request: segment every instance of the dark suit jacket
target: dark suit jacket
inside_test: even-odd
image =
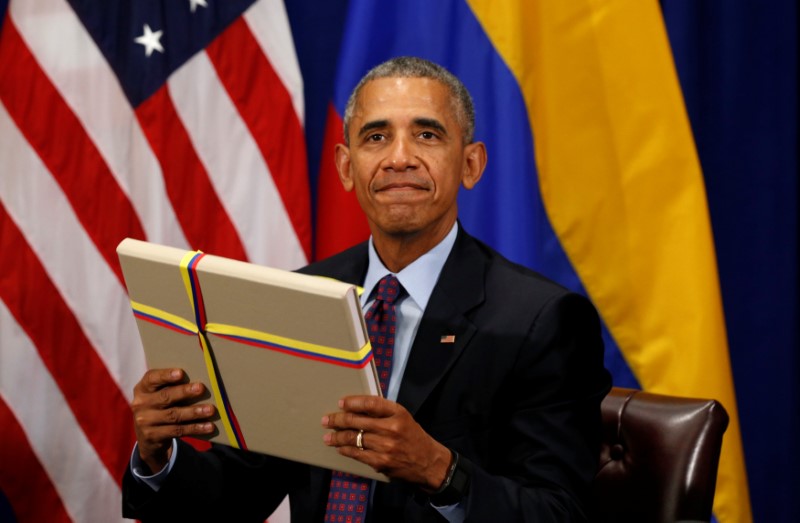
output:
[[[468,521],[503,522],[519,521],[560,522],[585,520],[585,502],[598,462],[601,423],[599,405],[610,387],[610,378],[604,367],[598,315],[587,299],[569,292],[532,271],[511,263],[461,230],[429,301],[410,352],[398,399],[432,437],[458,452],[472,465],[473,473],[465,506]],[[157,495],[125,473],[123,514],[144,520],[263,520],[288,493],[293,522],[323,521],[330,471],[216,445],[202,454],[182,442],[175,466]],[[401,481],[376,485],[369,522],[407,522],[444,521],[418,489]],[[367,267],[367,244],[363,244],[300,270],[357,284],[363,283]],[[455,335],[454,344],[441,344],[442,335]],[[243,511],[242,519],[231,515]]]

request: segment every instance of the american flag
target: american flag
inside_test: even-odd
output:
[[[0,519],[13,512],[19,521],[115,521],[121,519],[121,480],[134,438],[129,404],[134,386],[145,370],[144,358],[114,248],[125,236],[290,269],[304,265],[309,260],[311,240],[310,205],[303,125],[302,83],[284,4],[277,0],[11,0],[0,32],[0,365]]]

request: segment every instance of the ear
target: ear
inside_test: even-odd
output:
[[[350,168],[350,155],[349,148],[343,144],[337,144],[335,148],[335,160],[340,180],[345,191],[349,192],[353,189],[354,185]]]
[[[487,162],[487,154],[484,142],[474,142],[465,146],[465,163],[461,182],[464,188],[468,190],[473,188],[478,182],[482,176]]]

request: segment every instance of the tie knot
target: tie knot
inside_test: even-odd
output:
[[[391,304],[399,297],[401,287],[398,280],[394,275],[388,274],[379,281],[376,296],[376,300],[381,300]]]

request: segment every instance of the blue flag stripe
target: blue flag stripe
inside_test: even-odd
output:
[[[466,3],[459,0],[442,1],[431,4],[419,0],[376,3],[368,0],[355,0],[350,5],[340,55],[334,102],[338,113],[343,115],[348,96],[363,74],[372,67],[394,56],[411,55],[423,57],[443,65],[460,78],[472,94],[477,112],[476,139],[486,143],[489,157],[487,169],[476,190],[462,191],[459,200],[459,216],[466,229],[514,261],[532,268],[579,293],[587,294],[551,226],[541,199],[534,157],[533,138],[524,101],[515,78],[494,48]],[[606,364],[619,386],[639,387],[637,382],[605,326],[603,335],[606,346]],[[391,20],[393,27],[387,29],[386,20]]]

